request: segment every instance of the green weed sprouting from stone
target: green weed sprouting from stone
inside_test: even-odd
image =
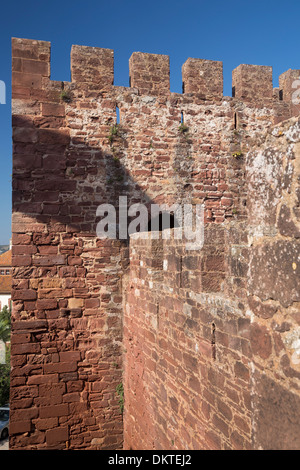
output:
[[[112,144],[116,137],[120,136],[120,126],[119,124],[115,124],[110,128],[110,132],[108,138],[108,139],[111,145]]]
[[[183,123],[181,123],[179,127],[179,132],[184,135],[185,134],[189,131],[189,127],[187,126]]]
[[[117,394],[119,398],[119,400],[118,401],[121,413],[123,413],[124,409],[124,391],[123,384],[121,383],[117,385],[116,390]]]
[[[73,176],[74,174],[74,170],[71,168],[67,168],[66,171],[66,175],[69,176]]]
[[[63,89],[62,89],[59,96],[61,100],[67,103],[70,103],[72,98],[71,95],[70,91]]]

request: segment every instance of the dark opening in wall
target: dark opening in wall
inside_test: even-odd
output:
[[[150,220],[149,220],[148,224],[147,231],[161,231],[167,229],[171,229],[181,227],[176,219],[174,214],[166,212],[163,212],[158,215]]]
[[[182,111],[181,113],[181,124],[185,123],[184,122],[184,115]]]
[[[232,89],[232,97],[235,97],[236,93],[235,86],[233,86]]]
[[[216,337],[215,339],[216,328],[215,323],[212,323],[211,343],[212,351],[212,359],[215,360],[216,358]]]
[[[234,116],[234,128],[236,131],[237,127],[237,113],[235,113]]]
[[[282,101],[283,101],[283,90],[279,90],[279,100]]]

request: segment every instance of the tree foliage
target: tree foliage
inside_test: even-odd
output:
[[[6,343],[10,340],[11,324],[11,313],[10,309],[6,306],[5,305],[0,313],[0,339]]]
[[[11,324],[11,312],[6,305],[0,312],[0,338],[6,345],[6,364],[0,364],[0,407],[9,402],[10,377],[10,347],[9,340],[10,342]]]

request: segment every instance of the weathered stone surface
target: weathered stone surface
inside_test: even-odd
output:
[[[291,217],[291,212],[289,208],[285,205],[283,204],[281,207],[278,218],[277,225],[278,228],[281,235],[288,237],[300,238],[300,228],[296,226]]]
[[[291,103],[292,70],[281,78],[281,90],[273,92],[271,67],[241,65],[233,72],[234,97],[223,97],[222,63],[189,58],[183,67],[183,94],[169,92],[169,57],[135,52],[130,59],[130,88],[113,86],[113,50],[73,45],[71,56],[71,83],[50,81],[50,43],[13,38],[13,78],[12,97],[14,153],[13,158],[13,297],[10,449],[14,449],[125,449],[246,449],[277,444],[277,435],[263,440],[261,435],[272,418],[273,385],[262,379],[253,380],[255,372],[262,369],[280,390],[282,409],[296,407],[300,389],[299,304],[299,119],[283,122],[298,111]],[[142,240],[133,235],[130,240],[105,240],[96,238],[97,208],[102,203],[118,206],[118,196],[127,196],[128,207],[135,203],[155,204],[204,204],[204,245],[196,250],[186,250],[186,240]],[[124,415],[121,410],[117,391],[123,381],[125,393]],[[298,443],[299,430],[293,421],[290,443]],[[256,436],[253,441],[253,411],[256,407]],[[271,401],[264,411],[264,388]],[[288,399],[280,387],[294,389]]]
[[[300,404],[300,397],[266,375],[257,371],[254,376],[254,381],[255,393],[253,396],[254,415],[253,432],[253,441],[256,449],[273,450],[298,450],[300,446],[299,424]]]
[[[250,268],[249,289],[250,293],[257,296],[262,300],[274,299],[279,301],[283,307],[287,307],[293,303],[300,301],[299,281],[300,273],[300,243],[297,241],[287,241],[277,240],[279,241],[264,244],[254,248],[250,259]]]

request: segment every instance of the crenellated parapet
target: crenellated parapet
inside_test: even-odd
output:
[[[170,72],[169,57],[165,55],[151,54],[138,52],[134,52],[130,58],[129,63],[130,86],[138,89],[141,94],[160,95],[169,93],[170,87]]]
[[[13,98],[16,97],[29,98],[34,95],[34,92],[43,88],[45,81],[50,79],[50,52],[51,46],[50,42],[13,38],[12,41],[12,82]]]
[[[291,116],[298,116],[300,112],[300,69],[294,70],[290,69],[282,74],[279,78],[280,99],[291,106]]]
[[[232,96],[240,100],[254,103],[263,100],[267,102],[272,99],[273,96],[272,67],[252,65],[244,65],[244,64],[237,67],[232,74]]]
[[[203,99],[212,100],[222,99],[223,95],[223,62],[189,58],[184,64],[182,68],[183,93],[198,93],[203,95]]]
[[[242,64],[232,71],[232,99],[252,106],[274,108],[280,119],[298,115],[300,107],[300,70],[289,70],[280,76],[278,89],[273,89],[273,76],[272,67]],[[49,88],[50,72],[50,42],[25,39],[12,38],[13,68],[12,82],[13,86],[13,98],[30,98],[39,97],[37,90]],[[71,52],[71,81],[75,86],[95,90],[111,89],[114,85],[114,51],[110,49],[73,45]],[[165,55],[134,52],[129,60],[129,78],[130,88],[136,89],[140,95],[161,96],[170,96],[170,65],[169,56]],[[223,97],[223,62],[194,58],[188,58],[182,67],[182,95],[196,96],[197,100],[220,101]]]
[[[103,88],[113,85],[114,77],[114,54],[113,50],[93,47],[81,46],[73,45],[71,52],[71,82],[92,84],[94,87]]]

